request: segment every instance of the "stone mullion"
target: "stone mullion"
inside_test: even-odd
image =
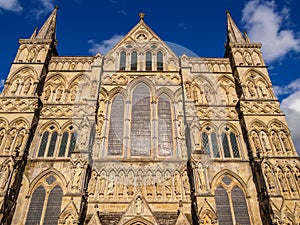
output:
[[[104,119],[103,126],[102,130],[104,130],[103,135],[99,134],[101,135],[100,139],[102,144],[101,145],[102,152],[101,154],[103,158],[106,155],[108,155],[108,145],[106,140],[108,139],[109,132],[108,127],[109,129],[109,123],[110,119],[108,119],[109,113],[109,106],[111,102],[109,101],[105,101],[105,111],[106,113]]]
[[[157,99],[153,96],[150,98],[152,99],[151,104],[151,119],[150,117],[151,125],[151,141],[150,156],[155,158],[159,157],[158,146],[159,142],[158,137],[158,128],[159,124],[158,123],[158,108],[157,103],[158,99]]]
[[[131,120],[131,110],[130,110],[132,106],[131,105],[131,101],[127,100],[125,106],[125,116],[124,114],[125,122],[124,120],[125,125],[124,127],[125,131],[123,136],[124,138],[123,142],[124,144],[123,150],[124,152],[124,158],[128,158],[130,155],[130,150],[129,146],[130,142]]]

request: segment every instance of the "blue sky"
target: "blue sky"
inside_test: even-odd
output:
[[[17,50],[19,38],[29,38],[35,27],[40,27],[56,5],[59,5],[57,30],[58,48],[59,55],[93,55],[98,51],[105,53],[125,34],[139,21],[138,12],[146,13],[145,22],[164,40],[184,47],[199,56],[208,57],[224,57],[224,43],[226,39],[226,9],[230,11],[231,15],[241,30],[246,30],[251,40],[263,43],[263,54],[269,67],[270,76],[279,99],[282,103],[282,109],[286,114],[298,151],[300,147],[300,13],[300,0],[212,0],[208,1],[198,0],[152,0],[100,0],[0,0],[0,27],[1,31],[0,44],[0,78],[2,85],[8,73],[9,69]]]

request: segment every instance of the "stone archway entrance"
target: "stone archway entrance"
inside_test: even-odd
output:
[[[143,218],[139,217],[137,218],[135,218],[125,223],[124,225],[157,225],[155,224],[154,224],[147,220]]]

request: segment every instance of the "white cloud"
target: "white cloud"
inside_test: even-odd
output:
[[[295,32],[283,26],[289,23],[289,10],[287,7],[283,7],[282,11],[276,10],[276,6],[275,1],[263,0],[250,0],[245,6],[243,10],[243,15],[242,20],[245,24],[246,29],[249,36],[252,41],[259,41],[263,43],[262,49],[265,60],[269,62],[279,59],[284,56],[288,53],[292,51],[300,52],[300,39],[296,37]]]
[[[16,12],[20,12],[24,9],[23,8],[20,3],[19,0],[0,0],[0,10],[3,9],[9,11]]]
[[[178,25],[181,29],[185,30],[189,29],[188,28],[184,22],[180,22]]]
[[[95,55],[96,54],[99,52],[102,54],[105,54],[109,52],[124,36],[124,35],[119,34],[115,34],[114,36],[109,39],[103,41],[99,43],[96,43],[95,40],[89,40],[88,43],[92,45],[91,46],[89,49],[89,51],[90,53]]]
[[[291,82],[290,84],[282,86],[274,86],[274,90],[277,96],[284,95],[286,95],[291,94],[300,90],[300,78],[298,79],[297,79]]]
[[[31,11],[31,12],[35,17],[38,21],[41,16],[49,14],[53,10],[55,6],[54,4],[54,0],[41,0],[39,1],[38,2],[38,6]]]
[[[126,11],[123,9],[122,10],[118,10],[117,13],[122,15],[127,16],[128,15]]]
[[[300,154],[300,88],[298,91],[290,95],[285,99],[282,101],[281,106],[282,111],[286,114],[286,119],[290,129],[295,146],[299,154]]]

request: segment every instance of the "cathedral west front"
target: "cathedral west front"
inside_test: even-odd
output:
[[[300,161],[293,143],[289,129],[277,98],[274,93],[268,71],[261,53],[261,43],[251,42],[246,33],[242,34],[227,11],[227,36],[224,58],[190,57],[186,55],[178,56],[145,22],[144,13],[139,14],[139,21],[106,55],[99,53],[94,56],[59,56],[57,52],[56,27],[57,7],[41,28],[34,31],[29,39],[19,39],[19,47],[0,97],[0,224],[27,225],[45,224],[50,225],[226,225],[300,225]]]

